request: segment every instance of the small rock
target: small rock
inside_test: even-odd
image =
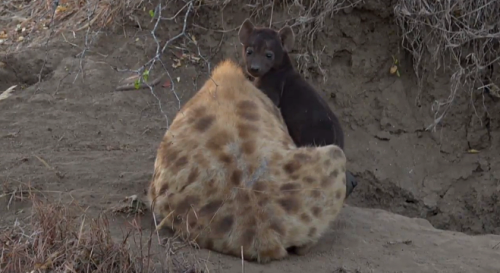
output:
[[[439,196],[437,194],[433,193],[428,195],[423,198],[423,202],[425,206],[428,210],[435,210],[437,207],[437,201],[439,200]]]

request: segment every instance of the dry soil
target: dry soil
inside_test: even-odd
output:
[[[401,41],[391,13],[391,6],[372,0],[349,12],[341,12],[325,22],[325,27],[314,42],[316,48],[323,49],[321,65],[328,78],[322,79],[314,62],[304,66],[301,71],[318,89],[340,118],[346,134],[346,152],[349,168],[360,181],[339,220],[309,256],[291,258],[264,266],[246,263],[244,272],[500,272],[500,235],[500,194],[500,106],[485,98],[485,104],[490,110],[490,119],[481,123],[466,95],[459,99],[436,132],[424,131],[434,118],[430,108],[433,101],[448,95],[450,74],[442,73],[424,78],[425,88],[419,94],[409,55],[399,49]],[[124,197],[136,194],[145,199],[145,189],[151,177],[157,147],[170,121],[178,110],[207,78],[208,70],[223,58],[229,57],[241,61],[236,29],[250,13],[232,4],[221,13],[213,12],[198,15],[188,29],[197,39],[201,52],[211,65],[204,61],[184,62],[177,69],[172,67],[177,49],[167,50],[162,57],[175,85],[175,93],[163,86],[167,77],[153,90],[114,92],[115,87],[130,75],[113,69],[137,69],[156,53],[156,45],[150,33],[153,26],[146,14],[141,20],[141,29],[132,23],[115,31],[101,32],[83,59],[76,55],[83,50],[57,37],[46,47],[37,47],[0,57],[5,67],[0,67],[0,93],[13,85],[18,85],[12,96],[0,102],[0,182],[11,189],[19,183],[28,183],[55,198],[72,198],[94,215],[119,204]],[[204,251],[184,250],[192,256],[203,257],[211,272],[241,272],[241,263],[238,259]],[[11,225],[14,220],[26,214],[26,203],[13,201],[8,208],[0,205],[0,226]],[[183,24],[180,19],[176,22],[164,23],[158,28],[158,37],[162,42],[178,34]],[[401,78],[389,73],[393,55],[400,60]],[[70,42],[83,47],[83,33],[78,33],[76,38],[66,35]],[[288,18],[285,12],[274,10],[274,22]],[[145,233],[150,227],[151,217],[147,213],[144,220]],[[124,219],[115,219],[114,227],[117,233]],[[37,77],[47,56],[40,84]],[[267,24],[269,17],[263,16],[256,24]],[[159,75],[161,67],[156,67],[150,78]],[[477,154],[466,153],[470,149],[477,149]],[[156,248],[157,254],[162,256],[162,248]],[[183,47],[180,39],[173,45]]]

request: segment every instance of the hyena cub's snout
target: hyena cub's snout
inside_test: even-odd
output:
[[[258,74],[260,71],[260,65],[258,64],[250,64],[248,70],[249,68],[249,72],[254,74]]]
[[[268,71],[264,71],[263,66],[258,61],[254,61],[252,62],[248,62],[246,68],[248,73],[254,77],[259,77],[265,74]]]
[[[244,53],[245,53],[244,59],[246,64],[246,71],[254,77],[260,77],[267,73],[271,68],[274,64],[274,53],[268,49],[261,46],[260,50],[256,50],[260,48],[247,47]]]

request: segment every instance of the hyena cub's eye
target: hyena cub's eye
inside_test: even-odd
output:
[[[246,49],[246,53],[247,55],[251,55],[253,53],[253,49],[250,47]]]
[[[267,52],[266,52],[265,56],[267,57],[265,58],[272,59],[274,56],[273,52],[269,51]]]

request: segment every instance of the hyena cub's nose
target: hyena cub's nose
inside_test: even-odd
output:
[[[256,65],[252,65],[250,68],[250,72],[255,73],[259,72],[260,68],[260,67]]]

